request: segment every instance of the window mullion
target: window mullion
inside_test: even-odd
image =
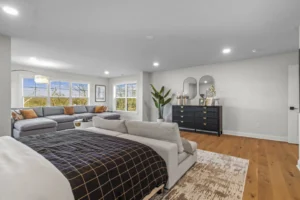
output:
[[[128,111],[127,104],[127,92],[128,86],[129,85],[125,84],[125,111]]]

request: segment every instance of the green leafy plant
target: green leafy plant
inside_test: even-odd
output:
[[[165,88],[164,86],[158,91],[151,83],[150,85],[152,88],[153,92],[151,92],[152,96],[152,98],[156,107],[158,110],[158,115],[159,119],[163,119],[163,110],[164,106],[170,102],[171,100],[171,98],[168,98],[168,96],[171,90],[169,90],[165,95],[164,92]]]

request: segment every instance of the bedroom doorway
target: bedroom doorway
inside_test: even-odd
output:
[[[290,65],[288,68],[288,141],[289,143],[298,144],[299,142],[299,65]]]

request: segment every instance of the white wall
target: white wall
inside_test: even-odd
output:
[[[152,101],[151,96],[150,77],[150,73],[145,72],[141,72],[142,78],[142,86],[143,90],[142,95],[142,102],[143,114],[142,121],[151,121],[151,105]]]
[[[1,112],[0,119],[0,136],[11,135],[10,108],[11,95],[10,94],[11,90],[10,89],[10,76],[11,54],[11,38],[0,34],[0,66],[1,70],[0,77],[0,114]]]
[[[56,71],[40,69],[14,65],[11,69],[24,69],[29,70],[41,75],[48,76],[51,80],[55,80],[76,81],[84,83],[89,83],[90,85],[90,104],[93,105],[108,105],[108,91],[106,91],[106,102],[95,102],[95,85],[105,85],[107,90],[108,86],[108,79],[106,78],[100,78],[69,73],[65,73]],[[22,78],[30,77],[34,77],[35,74],[30,72],[12,72],[11,75],[11,107],[23,107],[22,92]]]
[[[171,89],[173,94],[183,90],[183,82],[185,78],[190,77],[196,78],[198,82],[201,77],[205,75],[210,75],[214,77],[217,95],[221,100],[223,107],[223,128],[225,133],[250,136],[278,140],[287,140],[287,129],[288,103],[287,99],[288,75],[288,65],[298,63],[298,53],[291,53],[242,61],[227,63],[202,66],[180,69],[176,70],[152,73],[149,80],[157,87],[165,86],[167,89]],[[165,109],[165,117],[167,121],[171,121],[171,107],[169,104]],[[157,117],[157,111],[152,103],[151,112],[151,120],[154,121]],[[196,99],[192,100],[192,104],[198,105],[199,99],[199,89]],[[176,104],[176,100],[174,97],[173,104]]]
[[[299,56],[298,59],[299,57],[298,63],[299,61],[299,68],[300,66],[300,25],[299,27],[299,36],[298,40],[299,44]],[[299,154],[298,154],[300,158],[300,133],[298,134],[299,138]],[[299,157],[298,164],[298,166],[297,164],[299,171],[300,169],[300,159]],[[299,124],[298,129],[300,132],[300,113],[299,116]]]

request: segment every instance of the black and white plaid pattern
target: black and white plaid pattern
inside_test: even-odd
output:
[[[166,165],[165,162],[154,150],[147,146],[136,142],[121,138],[88,132],[87,131],[74,129],[51,133],[23,137],[18,140],[27,145],[42,155],[61,171],[64,176],[68,179],[72,188],[75,199],[86,200],[94,200],[101,199],[105,200],[120,199],[134,199],[139,200],[146,196],[156,187],[167,182],[168,178]]]

